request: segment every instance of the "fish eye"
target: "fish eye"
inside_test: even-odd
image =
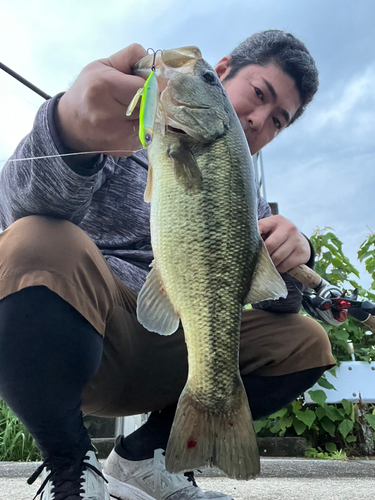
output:
[[[145,143],[148,145],[150,145],[152,141],[152,135],[150,133],[146,133],[145,136]]]
[[[208,83],[212,85],[217,83],[217,76],[215,72],[211,70],[204,70],[201,75],[204,80]]]

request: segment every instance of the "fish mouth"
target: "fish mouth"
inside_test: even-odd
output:
[[[167,130],[170,132],[174,133],[187,135],[187,133],[183,130],[179,128],[173,127],[169,125],[167,125]]]

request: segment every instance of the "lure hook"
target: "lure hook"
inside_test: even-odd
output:
[[[149,54],[151,50],[153,54],[153,61],[151,66],[151,70],[154,71],[155,71],[155,67],[156,55],[158,52],[162,52],[161,48],[155,51],[155,50],[151,48],[148,48],[147,51]]]

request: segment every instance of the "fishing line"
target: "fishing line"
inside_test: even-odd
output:
[[[69,156],[89,154],[102,154],[118,152],[135,152],[132,150],[109,150],[105,151],[97,151],[77,152],[71,153],[42,156],[35,157],[23,158],[4,160],[0,160],[0,163],[13,162],[18,162],[32,160],[36,160],[48,158],[53,158]],[[129,156],[134,162],[141,166],[146,170],[148,170],[148,163],[144,160],[138,157],[134,155]],[[118,168],[126,169],[123,167],[117,163]]]
[[[55,158],[59,157],[72,156],[90,154],[101,154],[119,152],[130,152],[134,153],[136,151],[132,150],[107,150],[105,151],[95,151],[77,152],[61,154],[50,155],[44,156],[38,156],[34,157],[22,158],[6,160],[0,160],[0,163],[6,163],[7,161],[12,162],[17,162],[31,160],[35,160],[49,158]]]
[[[0,68],[24,85],[42,97],[46,100],[51,99],[51,96],[44,92],[10,68],[4,64],[0,62]],[[15,162],[48,158],[79,155],[88,154],[98,154],[120,152],[129,152],[134,153],[134,150],[112,150],[110,151],[101,151],[79,152],[45,156],[39,157],[24,158],[20,159],[8,160],[0,160],[0,163],[5,163],[8,161]],[[138,164],[147,170],[148,170],[148,164],[143,160],[131,154],[130,158]],[[156,54],[159,50],[154,53],[154,59],[155,61]]]
[[[20,94],[12,89],[4,86],[2,85],[0,85],[0,89],[5,91],[10,92],[14,94],[18,97],[25,101],[33,107],[37,109],[38,109],[40,105],[39,106],[30,101]]]

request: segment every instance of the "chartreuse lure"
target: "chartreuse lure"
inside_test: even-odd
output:
[[[158,96],[158,85],[155,71],[152,70],[144,85],[141,89],[139,89],[129,105],[126,113],[127,117],[131,115],[137,104],[140,97],[141,97],[139,120],[139,138],[144,148],[151,144],[153,137],[153,132]]]

